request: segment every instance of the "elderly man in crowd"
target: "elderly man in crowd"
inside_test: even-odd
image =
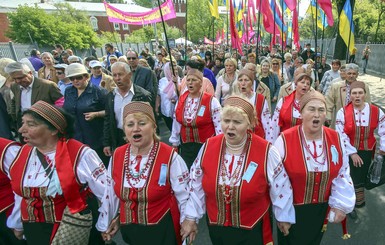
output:
[[[350,101],[350,84],[356,81],[359,73],[359,66],[353,63],[351,63],[346,65],[346,80],[332,84],[330,89],[326,96],[327,111],[326,118],[326,124],[330,125],[333,128],[335,128],[335,123],[336,113],[343,107],[347,105]],[[369,103],[371,102],[369,88],[367,84],[365,84],[365,90],[366,92],[365,101]]]
[[[105,106],[104,133],[103,143],[104,147],[103,151],[106,156],[111,156],[112,152],[118,147],[126,143],[124,139],[123,122],[123,108],[132,101],[138,101],[151,102],[152,100],[151,93],[139,86],[134,84],[132,81],[132,71],[129,65],[123,62],[116,62],[111,67],[114,83],[115,81],[116,87],[108,93]]]
[[[128,51],[126,54],[128,61],[128,63],[131,69],[132,73],[132,77],[131,79],[134,84],[139,86],[151,93],[153,99],[154,98],[155,98],[157,93],[158,85],[158,81],[155,74],[152,70],[149,69],[139,65],[138,53],[135,51]],[[154,105],[154,101],[151,101],[151,104]]]
[[[91,70],[91,74],[90,79],[91,83],[97,86],[101,87],[105,89],[109,92],[112,91],[115,86],[112,77],[104,73],[102,69],[102,64],[100,61],[96,60],[93,60],[89,62],[89,65]]]
[[[13,120],[15,124],[15,128],[19,128],[21,125],[21,116],[23,112],[31,107],[35,103],[40,100],[42,100],[50,104],[54,104],[58,106],[62,106],[64,101],[63,96],[60,91],[58,87],[54,82],[43,79],[38,78],[33,76],[31,69],[26,65],[22,63],[18,62],[14,62],[9,64],[5,68],[5,72],[9,74],[15,82],[15,83],[11,85],[11,91],[13,92],[14,96],[11,101],[11,115]]]

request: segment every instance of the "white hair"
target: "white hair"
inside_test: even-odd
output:
[[[31,70],[29,66],[23,63],[19,62],[12,62],[14,63],[9,63],[4,69],[6,73],[11,74],[15,72],[22,72],[23,74],[27,74],[31,72]]]

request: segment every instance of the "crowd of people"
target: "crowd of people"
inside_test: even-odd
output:
[[[365,183],[372,159],[378,155],[385,155],[385,116],[381,109],[371,104],[369,86],[358,80],[359,65],[352,63],[342,65],[338,59],[330,63],[307,43],[303,51],[264,47],[246,49],[244,57],[221,46],[199,46],[179,47],[169,50],[160,45],[153,55],[147,48],[139,53],[130,49],[123,54],[110,43],[105,45],[106,57],[79,57],[59,44],[50,52],[31,51],[31,57],[18,61],[0,58],[0,119],[0,244],[112,244],[114,235],[120,230],[123,240],[129,245],[158,244],[192,244],[198,233],[198,221],[206,215],[210,238],[214,245],[253,244],[273,244],[273,223],[277,226],[278,244],[321,244],[326,222],[346,224],[346,217],[356,219],[365,204]],[[76,232],[68,232],[64,227],[71,215],[85,221]],[[170,137],[162,142],[158,135],[168,129]],[[380,138],[378,151],[374,133],[376,129]]]

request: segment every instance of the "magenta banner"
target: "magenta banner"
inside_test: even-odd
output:
[[[139,25],[150,24],[154,23],[161,22],[161,18],[159,8],[153,9],[147,12],[139,13],[134,13],[124,12],[116,8],[105,2],[104,4],[108,18],[110,22],[127,24],[134,25]],[[163,17],[165,21],[171,19],[176,18],[176,15],[172,1],[173,0],[168,0],[161,5]]]

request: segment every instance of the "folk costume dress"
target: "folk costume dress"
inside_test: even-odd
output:
[[[294,203],[296,220],[296,224],[292,225],[289,231],[289,235],[285,236],[280,232],[278,232],[278,238],[279,244],[298,244],[309,245],[320,244],[323,234],[322,229],[327,216],[329,207],[338,209],[342,211],[346,214],[353,210],[355,201],[355,195],[349,169],[348,157],[345,153],[343,141],[341,141],[337,132],[323,126],[322,139],[314,141],[306,139],[303,131],[302,126],[297,126],[283,132],[278,138],[274,144],[283,160],[283,163],[291,182],[294,195]]]
[[[0,235],[0,244],[7,244],[11,245],[24,244],[23,241],[18,240],[15,236],[12,230],[8,228],[6,224],[7,218],[12,212],[14,205],[15,200],[14,195],[10,181],[7,175],[2,172],[3,166],[3,162],[5,158],[16,154],[20,147],[17,143],[4,138],[0,138]],[[9,153],[6,152],[9,151]]]
[[[188,189],[188,170],[184,161],[170,146],[160,142],[155,142],[147,155],[138,155],[131,153],[129,144],[124,145],[116,149],[110,163],[108,170],[108,178],[107,187],[99,210],[100,214],[96,228],[101,232],[105,232],[108,228],[112,219],[119,216],[123,240],[130,245],[154,244],[165,245],[181,244],[180,229],[180,222],[185,219],[180,215],[184,211],[186,202],[189,196]]]
[[[268,102],[265,97],[261,94],[258,94],[254,92],[252,92],[252,96],[249,98],[249,102],[255,107],[257,119],[257,124],[254,129],[254,133],[262,138],[267,140],[269,141],[271,140],[270,123],[270,112]]]
[[[356,153],[360,156],[364,163],[361,167],[355,167],[352,162],[351,158],[349,158],[350,168],[350,173],[352,177],[357,198],[356,203],[356,207],[361,207],[365,206],[364,187],[369,167],[373,158],[376,148],[376,140],[373,132],[378,128],[378,134],[380,137],[380,150],[385,152],[385,115],[379,108],[369,103],[365,103],[365,107],[361,110],[355,109],[351,102],[348,105],[338,111],[336,119],[336,131],[338,132],[345,143],[347,154],[350,155]]]
[[[29,244],[50,244],[60,224],[65,207],[68,206],[72,213],[80,212],[87,208],[86,199],[89,192],[88,187],[100,200],[104,192],[106,180],[106,172],[103,164],[95,151],[75,140],[70,139],[66,142],[59,140],[60,151],[58,145],[56,151],[42,154],[47,164],[46,170],[41,162],[36,148],[25,145],[17,152],[7,152],[3,162],[3,170],[10,177],[13,190],[16,194],[15,201],[15,206],[7,222],[8,227],[19,230],[24,230],[24,234]],[[64,153],[66,147],[69,154]],[[76,171],[68,171],[72,169]]]
[[[204,142],[211,137],[222,133],[220,122],[221,105],[217,99],[211,95],[204,92],[197,98],[189,98],[189,91],[187,91],[181,95],[177,103],[175,111],[175,116],[173,121],[172,132],[169,140],[172,145],[180,145],[180,154],[186,163],[188,168],[190,168],[197,155],[198,152]]]
[[[244,151],[240,155],[226,153],[226,141],[223,134],[210,138],[204,145],[200,151],[191,169],[190,176],[190,196],[185,209],[185,216],[190,219],[200,219],[207,212],[207,219],[210,237],[213,244],[231,245],[240,244],[245,245],[273,244],[269,210],[271,207],[277,221],[295,223],[295,218],[291,185],[277,150],[269,142],[248,131]]]
[[[302,124],[302,118],[300,112],[299,101],[295,99],[296,91],[295,91],[289,95],[284,97],[279,100],[275,109],[274,114],[271,120],[271,142],[275,142],[281,132],[294,126]]]

